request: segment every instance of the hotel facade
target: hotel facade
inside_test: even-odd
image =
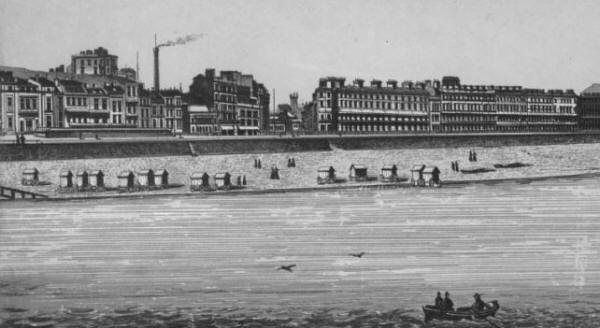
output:
[[[320,78],[318,86],[313,94],[312,113],[308,113],[307,117],[312,117],[315,122],[305,122],[305,127],[312,127],[312,133],[484,133],[507,132],[568,132],[576,130],[578,122],[576,110],[577,96],[573,90],[554,90],[530,89],[519,86],[463,85],[458,77],[447,76],[440,80],[417,82],[406,81],[400,84],[395,80],[389,79],[384,86],[381,80],[373,79],[367,87],[362,79],[355,79],[351,85],[345,84],[345,78],[337,77]]]
[[[364,86],[364,80],[356,78],[351,85],[345,85],[345,78],[333,77],[319,79],[319,86],[313,94],[314,110],[316,110],[317,132],[343,132],[366,133],[409,131],[429,131],[429,93],[426,89],[425,84],[414,84],[410,82],[405,82],[399,86],[396,80],[388,80],[385,87],[381,80],[372,80],[369,86]]]

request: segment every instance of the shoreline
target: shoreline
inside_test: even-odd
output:
[[[299,187],[263,189],[249,189],[225,190],[206,192],[199,191],[195,192],[189,191],[185,192],[163,193],[156,192],[152,193],[138,192],[103,195],[65,197],[32,198],[0,199],[0,202],[5,201],[27,201],[31,202],[60,201],[78,201],[85,200],[118,199],[153,198],[159,198],[172,196],[177,197],[184,197],[207,198],[213,196],[256,195],[286,193],[294,193],[320,191],[357,190],[413,188],[420,190],[438,189],[438,187],[413,187],[407,182],[401,182],[399,183],[384,183],[362,184],[342,185],[342,184],[320,187]],[[445,186],[465,186],[477,184],[484,184],[491,185],[514,182],[519,183],[529,183],[537,181],[564,179],[576,179],[600,177],[600,172],[590,172],[586,173],[558,175],[491,179],[469,180],[452,180],[442,181],[441,189]]]

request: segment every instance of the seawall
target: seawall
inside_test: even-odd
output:
[[[263,139],[254,138],[244,139],[177,140],[111,141],[32,143],[23,145],[11,144],[0,144],[0,161],[58,160],[65,159],[121,158],[134,157],[187,156],[223,154],[260,153],[315,151],[331,150],[326,138],[312,138],[308,139],[298,138]]]
[[[590,133],[538,134],[489,134],[455,135],[440,134],[430,135],[391,135],[369,136],[312,136],[289,138],[291,137],[264,137],[240,138],[226,137],[218,139],[201,139],[197,138],[114,141],[105,140],[95,141],[55,141],[39,143],[29,143],[25,145],[9,144],[0,144],[0,161],[13,161],[112,158],[173,156],[189,156],[223,154],[300,152],[307,151],[326,151],[336,147],[344,150],[375,149],[445,148],[464,147],[493,147],[527,145],[539,145],[593,143],[600,143],[600,132]]]

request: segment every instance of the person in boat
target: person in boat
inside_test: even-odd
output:
[[[491,308],[492,307],[481,299],[481,295],[477,293],[476,292],[473,296],[475,300],[472,306],[472,309],[475,311],[480,312]]]
[[[435,299],[435,308],[437,308],[441,310],[443,310],[443,298],[441,297],[441,293],[439,290]]]
[[[452,300],[451,301],[449,292],[445,291],[445,296],[442,303],[442,310],[445,311],[454,311],[454,304]]]

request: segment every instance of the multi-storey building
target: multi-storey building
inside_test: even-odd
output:
[[[441,101],[440,116],[440,132],[489,132],[496,130],[496,113],[494,105],[495,99],[494,90],[482,85],[461,85],[460,80],[456,77],[443,77],[440,92]]]
[[[93,50],[85,50],[77,54],[71,56],[71,73],[76,74],[107,75],[117,75],[119,71],[118,66],[118,56],[109,54],[108,50],[102,47],[99,47]]]
[[[524,89],[523,91],[527,106],[527,131],[551,132],[556,131],[572,131],[576,128],[577,122],[577,118],[575,110],[577,97],[573,90],[550,90],[546,91],[542,89]]]
[[[444,77],[440,88],[441,106],[439,128],[433,123],[433,130],[443,132],[521,132],[534,131],[545,132],[574,130],[576,123],[575,107],[576,103],[576,96],[573,90],[559,90],[525,89],[519,86],[502,86],[462,85],[457,77]],[[436,114],[432,109],[432,117]]]
[[[151,116],[152,108],[152,93],[148,90],[140,87],[138,91],[139,99],[139,127],[144,128],[152,128],[152,120]]]
[[[528,113],[527,98],[524,93],[522,87],[518,86],[498,86],[489,89],[493,89],[495,93],[495,105],[497,118],[496,129],[497,131],[506,132],[515,132],[528,130]]]
[[[110,113],[110,124],[114,126],[119,125],[129,125],[125,118],[124,111],[125,106],[124,103],[124,90],[119,86],[109,84],[104,87],[109,99]]]
[[[33,83],[27,80],[15,77],[11,72],[0,72],[0,128],[2,132],[11,133],[20,133],[33,131],[40,126],[42,120],[41,99],[39,88],[39,84]]]
[[[301,116],[301,129],[306,133],[313,133],[318,132],[318,112],[316,102],[312,101],[303,105]]]
[[[58,101],[58,94],[55,83],[43,77],[34,77],[29,82],[35,84],[40,94],[40,111],[39,124],[38,128],[51,128],[56,127],[59,120]]]
[[[216,131],[217,124],[216,123],[216,112],[210,112],[206,106],[202,105],[190,105],[184,104],[183,109],[183,132],[187,134],[210,135]]]
[[[352,85],[345,85],[345,78],[328,77],[320,79],[319,86],[313,94],[313,100],[316,105],[317,123],[318,132],[372,132],[425,131],[429,130],[429,93],[425,88],[425,83],[414,84],[408,81],[399,86],[396,80],[388,80],[385,88],[380,80],[372,80],[370,86],[364,86],[364,80],[356,79]]]
[[[219,133],[226,135],[253,135],[268,129],[269,95],[265,87],[254,80],[252,75],[246,75],[236,71],[223,71],[217,76],[214,69],[207,69],[204,75],[200,74],[193,78],[193,82],[190,86],[190,105],[205,105],[210,112],[216,113],[217,127]]]
[[[163,98],[164,105],[165,123],[165,127],[169,129],[174,133],[179,133],[183,132],[182,113],[182,99],[183,95],[181,91],[176,89],[166,89],[160,91],[159,95]]]
[[[590,86],[581,92],[580,96],[578,99],[577,109],[579,117],[579,127],[586,130],[595,129],[600,129],[600,84],[595,83]]]

